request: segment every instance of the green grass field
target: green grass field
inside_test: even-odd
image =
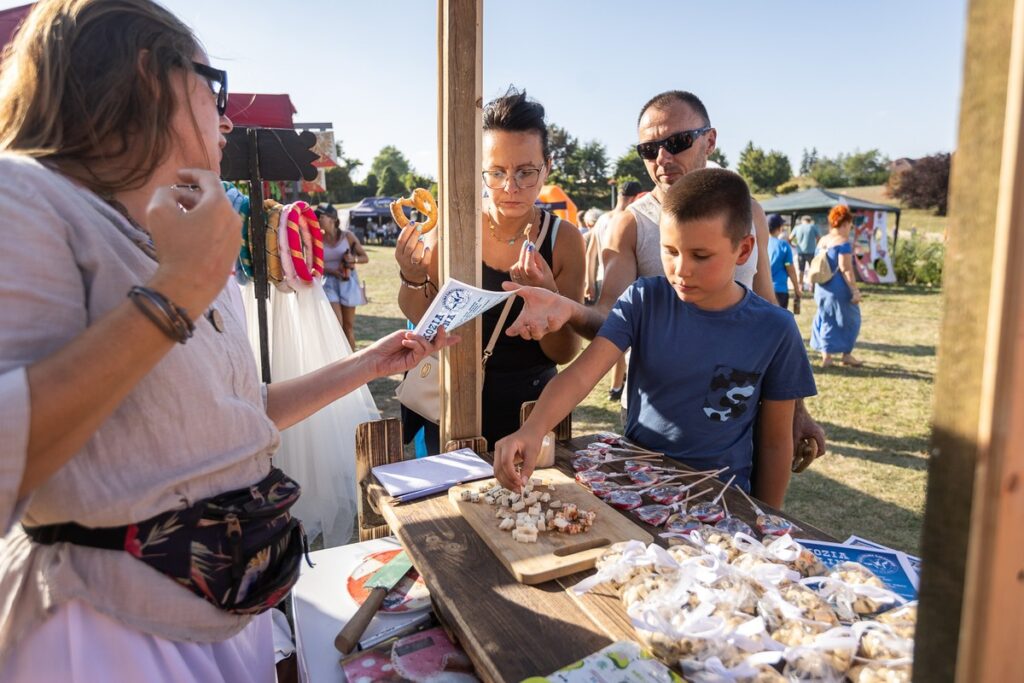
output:
[[[862,368],[820,368],[818,355],[811,352],[819,394],[807,402],[810,412],[827,430],[830,452],[801,474],[793,475],[785,510],[843,540],[852,533],[917,554],[925,497],[927,454],[938,331],[942,305],[941,293],[935,289],[877,286],[864,288],[863,325],[857,353],[867,364]],[[356,322],[357,345],[362,347],[405,324],[396,302],[399,281],[391,247],[367,247],[371,262],[359,269],[371,302],[359,310]],[[574,412],[574,432],[579,433],[601,430],[621,431],[618,405],[607,399],[610,377],[606,377]],[[400,376],[371,382],[371,390],[384,416],[398,416],[398,405],[392,396]],[[806,300],[798,322],[807,341],[814,312],[813,300]]]

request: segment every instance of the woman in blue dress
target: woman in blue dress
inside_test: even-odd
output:
[[[811,347],[822,352],[822,367],[831,367],[834,363],[834,354],[841,354],[842,364],[859,367],[864,363],[853,356],[852,352],[860,331],[861,315],[859,304],[862,297],[856,282],[853,263],[852,248],[849,238],[853,222],[852,214],[846,205],[838,205],[831,210],[828,217],[830,230],[818,243],[817,252],[826,251],[829,265],[834,275],[828,282],[816,284],[814,296],[817,306],[817,312],[812,324]]]

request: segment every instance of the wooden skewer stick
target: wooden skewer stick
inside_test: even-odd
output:
[[[712,472],[711,473],[707,473],[701,478],[681,488],[683,490],[688,490],[709,479],[714,477],[718,473]]]
[[[760,508],[746,492],[741,489],[742,488],[737,487],[743,496],[751,507],[753,511],[756,515],[765,515],[764,511]]]
[[[619,437],[619,442],[627,445],[625,446],[641,452],[653,453],[657,453],[657,452],[644,448],[628,440],[624,437]]]
[[[642,484],[638,484],[627,486],[620,486],[619,489],[632,490],[637,490],[641,494],[675,480],[679,477],[667,477],[651,485]]]
[[[689,495],[678,503],[680,504],[684,504],[689,502],[692,498],[696,498],[701,496],[713,490],[709,488],[697,493],[693,493]]]
[[[711,502],[713,504],[718,504],[723,497],[725,492],[729,487],[735,479],[736,475],[733,475],[730,479],[725,485],[719,493]]]
[[[614,445],[601,442],[593,442],[587,446],[587,450],[603,450],[630,453],[636,453],[646,455],[652,455],[663,456],[663,453],[631,446],[626,446]]]

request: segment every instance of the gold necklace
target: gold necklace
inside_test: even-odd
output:
[[[506,239],[497,235],[496,230],[496,224],[489,213],[486,214],[487,216],[490,234],[494,240],[501,242],[505,242],[509,246],[513,246],[522,238],[528,239],[533,227],[533,219],[535,215],[535,209],[531,211],[530,218],[521,232],[516,232],[511,239]]]

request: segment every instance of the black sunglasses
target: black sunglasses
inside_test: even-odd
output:
[[[194,71],[200,76],[207,80],[212,91],[216,96],[216,104],[219,115],[224,116],[227,108],[228,95],[227,72],[223,70],[217,69],[205,64],[193,61],[191,64]]]
[[[652,141],[636,144],[636,151],[641,158],[647,160],[654,160],[658,155],[660,147],[664,147],[669,153],[674,155],[682,152],[690,148],[700,136],[712,129],[710,125],[699,128],[675,133],[661,140]]]

